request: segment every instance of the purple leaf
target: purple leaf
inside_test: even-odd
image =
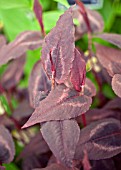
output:
[[[42,33],[45,37],[45,32],[43,23],[42,14],[42,7],[40,3],[39,4],[39,0],[34,0],[34,12],[39,23],[42,31]]]
[[[20,102],[18,106],[14,111],[12,115],[19,123],[20,121],[20,125],[23,125],[23,120],[27,120],[25,119],[28,118],[32,113],[34,111],[32,107],[31,108],[29,102],[25,99],[21,102]]]
[[[35,152],[37,156],[38,155],[45,153],[49,151],[49,147],[48,146],[43,138],[41,133],[39,133],[35,135],[25,147],[21,153],[18,158],[18,160],[21,159],[25,159],[30,156],[35,154]]]
[[[2,76],[1,81],[1,83],[4,88],[5,89],[7,89],[8,90],[13,88],[16,87],[16,86],[19,82],[23,74],[23,71],[25,63],[25,55],[24,55],[19,58],[15,60],[10,63],[7,69]]]
[[[104,23],[102,18],[100,14],[97,12],[93,10],[94,11],[87,9],[86,10],[87,14],[90,22],[92,33],[97,33],[102,32],[104,27]],[[87,31],[87,27],[86,25],[83,17],[81,16],[83,15],[80,15],[79,11],[75,11],[74,9],[73,16],[73,17],[78,19],[79,23],[79,25],[75,26],[75,38],[76,40],[80,39],[83,35],[83,34],[87,33],[88,29]]]
[[[92,170],[117,170],[119,169],[116,169],[115,164],[113,160],[114,159],[102,159],[104,160],[91,161],[92,163]]]
[[[35,124],[52,120],[62,120],[74,118],[80,115],[88,110],[90,106],[92,101],[90,97],[84,95],[80,95],[78,92],[73,89],[68,88],[64,85],[57,85],[55,89],[51,91],[47,97],[42,101],[40,102],[38,107],[35,110],[35,111],[24,126],[23,127],[23,128],[31,126]]]
[[[72,66],[72,63],[74,59],[74,47],[75,49],[74,40],[74,28],[72,16],[72,10],[71,8],[68,10],[61,16],[56,25],[51,31],[45,38],[43,45],[42,52],[42,57],[41,57],[44,68],[46,72],[50,79],[54,76],[57,83],[60,84],[64,82],[68,77],[70,73],[70,70]],[[52,75],[53,74],[55,75]]]
[[[5,167],[1,166],[0,165],[0,170],[5,170]]]
[[[19,57],[24,54],[27,50],[33,50],[39,48],[42,44],[42,38],[40,32],[36,31],[27,31],[20,33],[13,42],[9,43],[8,45],[4,45],[0,50],[0,65],[6,64],[9,60],[18,58]]]
[[[37,167],[38,168],[42,168],[41,162],[40,161],[34,153],[33,155],[31,155],[22,161],[22,170],[34,170],[32,169]]]
[[[121,122],[115,119],[110,118],[106,119],[100,120],[89,125],[81,130],[80,136],[80,140],[78,144],[75,156],[75,159],[79,159],[78,160],[82,159],[83,155],[83,151],[86,150],[88,154],[89,159],[92,160],[97,160],[110,158],[120,153],[121,151]]]
[[[87,13],[91,28],[93,34],[94,33],[99,33],[103,31],[104,27],[104,22],[101,15],[96,11],[88,9],[86,9],[86,13]],[[76,40],[80,39],[83,35],[84,34],[88,32],[87,27],[84,20],[84,19],[82,15],[81,16],[78,10],[74,10],[73,13],[73,18],[74,18],[78,19],[79,23],[79,25],[75,26],[75,31],[76,35],[75,33],[75,38]]]
[[[82,59],[82,55],[76,48],[75,50],[75,56],[72,67],[71,71],[71,75],[70,78],[73,85],[75,89],[76,90],[80,92],[81,91],[83,86],[84,86],[85,82],[86,74],[86,64],[83,58]]]
[[[115,74],[112,79],[112,87],[114,91],[116,94],[117,95],[120,97],[121,97],[121,74]]]
[[[100,62],[103,66],[104,67],[105,67],[111,77],[113,77],[112,82],[112,87],[115,93],[120,97],[121,97],[121,88],[120,84],[121,68],[121,50],[117,49],[114,49],[112,48],[99,45],[96,45],[96,54]]]
[[[50,80],[49,82],[47,75],[46,77],[45,71],[44,71],[42,66],[41,61],[38,61],[34,66],[30,76],[29,83],[29,93],[30,103],[32,107],[36,108],[39,104],[39,102],[45,98],[46,98],[46,97],[51,89],[51,85]]]
[[[118,97],[108,102],[103,108],[99,109],[91,109],[88,111],[87,111],[85,115],[86,117],[87,124],[89,124],[95,121],[107,118],[114,118],[121,121],[121,98],[118,98]],[[77,118],[78,122],[80,122],[80,118]]]
[[[110,76],[114,76],[114,74],[120,74],[121,72],[121,50],[108,47],[97,44],[96,45],[96,55],[103,67],[106,68],[106,69],[110,75]]]
[[[4,126],[0,125],[0,162],[3,163],[9,163],[13,160],[15,153],[14,143],[11,135],[9,132]]]
[[[86,78],[84,89],[84,94],[87,96],[92,97],[96,95],[96,90],[95,86],[90,79]]]
[[[53,153],[49,160],[47,166],[49,166],[54,163],[58,163],[57,162],[56,158]]]
[[[66,120],[62,121],[53,121],[47,122],[42,125],[41,130],[43,136],[45,140],[56,157],[58,161],[59,161],[66,166],[71,167],[73,167],[73,161],[75,153],[75,151],[77,144],[79,140],[80,134],[80,129],[76,121],[74,120]]]
[[[0,115],[0,125],[2,125],[10,129],[16,128],[15,127],[15,126],[11,119],[7,116],[4,114],[2,115]]]
[[[96,37],[102,38],[102,39],[107,41],[111,43],[120,48],[121,48],[121,35],[117,34],[109,33],[104,33],[99,35]]]
[[[121,110],[121,103],[120,105],[121,101],[121,98],[118,97],[114,98],[114,99],[109,101],[104,107],[104,109],[112,110],[113,112],[113,110],[116,111],[116,109],[119,110]]]
[[[69,168],[70,169],[67,168],[62,165],[58,164],[53,164],[45,168],[37,169],[32,169],[35,170],[72,170]],[[77,169],[72,169],[75,170]]]

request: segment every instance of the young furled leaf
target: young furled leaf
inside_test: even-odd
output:
[[[15,153],[14,143],[11,135],[9,132],[4,126],[0,125],[0,163],[9,163],[13,160]]]
[[[19,82],[23,74],[23,71],[25,63],[25,53],[24,55],[17,59],[11,62],[6,70],[2,76],[1,81],[1,83],[4,88],[4,89],[8,90],[13,88],[16,87],[16,86]]]
[[[68,77],[70,73],[71,67],[72,69],[72,65],[74,58],[74,47],[75,49],[74,40],[74,28],[72,16],[72,9],[70,8],[60,17],[56,25],[45,38],[43,45],[42,52],[42,57],[41,57],[44,68],[46,72],[50,79],[54,77],[56,82],[59,84],[64,83],[64,82]]]
[[[97,121],[89,125],[81,130],[79,143],[78,143],[75,156],[75,159],[82,159],[83,155],[83,151],[86,150],[88,154],[89,159],[92,160],[97,160],[110,158],[120,153],[121,151],[121,125],[120,121],[116,120],[117,119],[107,118],[109,119],[105,119]]]
[[[105,33],[97,35],[97,37],[102,38],[102,39],[107,41],[111,43],[112,44],[113,44],[118,47],[121,48],[121,35],[112,33]]]
[[[76,90],[80,92],[81,91],[83,86],[85,85],[86,71],[86,64],[83,58],[82,57],[81,53],[76,49],[75,48],[75,53],[74,53],[75,55],[73,63],[71,70],[71,74],[70,76],[71,82],[73,85],[75,89]]]
[[[34,66],[30,76],[29,83],[29,97],[31,106],[35,108],[39,105],[39,102],[45,98],[47,97],[45,96],[47,96],[51,89],[51,85],[50,80],[49,82],[47,75],[46,77],[45,71],[44,71],[42,66],[41,61],[37,61],[37,62]]]
[[[80,129],[76,121],[74,120],[66,120],[62,121],[52,121],[44,123],[41,127],[41,131],[43,136],[45,140],[56,157],[58,161],[59,161],[64,165],[68,167],[73,167],[73,163],[76,147],[79,140],[80,134]]]
[[[43,23],[42,14],[42,7],[40,3],[39,4],[39,0],[34,0],[34,12],[39,23],[42,31],[42,33],[45,37],[45,32]]]
[[[35,124],[52,120],[62,120],[74,118],[80,115],[88,110],[90,106],[92,101],[91,97],[86,96],[84,95],[80,95],[76,90],[68,88],[64,85],[59,85],[54,88],[44,100],[40,102],[38,107],[35,110],[35,111],[24,126],[23,127],[23,128],[31,126]]]
[[[40,32],[36,31],[26,31],[21,33],[20,33],[13,42],[10,43],[6,45],[2,46],[2,48],[0,50],[0,65],[6,64],[9,60],[18,58],[19,57],[24,54],[27,50],[33,50],[39,48],[42,44],[42,38]]]

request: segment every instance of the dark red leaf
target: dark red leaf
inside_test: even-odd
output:
[[[25,147],[21,153],[18,158],[18,160],[21,159],[25,159],[30,156],[35,154],[38,155],[45,153],[49,151],[49,147],[48,146],[43,138],[41,133],[39,133],[35,135]]]
[[[63,121],[53,121],[47,122],[42,125],[41,130],[43,136],[45,140],[56,157],[60,162],[66,166],[71,167],[73,167],[73,161],[75,153],[75,151],[77,144],[79,140],[80,134],[80,129],[76,121],[74,120],[65,120]]]
[[[84,89],[84,94],[87,96],[92,97],[96,95],[96,90],[95,86],[90,79],[86,78]]]
[[[4,45],[0,50],[0,65],[6,64],[9,60],[18,58],[19,57],[24,54],[27,50],[33,50],[39,48],[42,44],[42,38],[40,32],[36,31],[27,31],[20,33],[13,42],[9,43],[8,45]]]
[[[71,81],[75,89],[80,92],[81,91],[83,86],[85,85],[86,71],[86,64],[83,58],[82,57],[81,53],[76,49],[75,50],[75,56],[72,67],[71,72],[71,77],[70,75]]]
[[[47,166],[49,166],[54,163],[57,163],[57,160],[55,156],[54,155],[53,153],[49,160]]]
[[[85,117],[86,115],[86,120],[87,124],[89,124],[95,121],[96,121],[107,118],[114,118],[121,121],[121,98],[118,98],[118,97],[114,99],[109,101],[103,108],[99,109],[90,109],[90,110],[86,112]],[[82,116],[80,116],[77,118],[78,122],[82,122],[83,121],[79,118]]]
[[[99,35],[96,37],[102,38],[102,39],[107,41],[115,45],[120,48],[121,48],[121,35],[112,33],[104,33]]]
[[[40,102],[38,107],[35,110],[35,111],[24,126],[23,127],[23,128],[31,126],[35,124],[52,120],[62,120],[74,118],[80,115],[88,110],[90,106],[92,101],[90,97],[84,95],[80,95],[78,92],[73,89],[68,88],[64,85],[57,85],[55,89],[50,92],[48,96],[44,100]]]
[[[112,87],[114,91],[116,94],[117,95],[120,97],[121,97],[121,74],[115,74],[112,79]]]
[[[19,103],[18,107],[15,109],[12,115],[19,123],[20,121],[20,125],[23,125],[23,121],[21,121],[29,117],[32,113],[34,111],[32,107],[30,107],[30,105],[28,101],[24,99],[21,103]],[[24,122],[25,124],[25,121]]]
[[[39,23],[42,31],[42,33],[45,37],[45,32],[43,23],[42,12],[42,7],[40,3],[39,4],[39,0],[34,0],[34,12]]]
[[[114,162],[113,159],[102,159],[104,160],[91,161],[92,163],[92,170],[117,170]]]
[[[64,165],[57,164],[53,164],[45,168],[37,169],[32,169],[35,170],[72,170],[70,169],[69,169],[63,166]],[[76,170],[75,168],[74,170]]]
[[[103,31],[104,27],[104,22],[101,15],[96,11],[92,10],[86,9],[86,13],[87,13],[91,28],[93,34],[94,33],[98,33]],[[79,23],[79,25],[75,26],[75,34],[76,32],[75,37],[76,41],[77,40],[81,38],[83,34],[87,33],[88,31],[86,24],[82,15],[81,16],[78,10],[74,10],[73,13],[73,18],[74,18],[78,19]]]
[[[113,111],[114,109],[114,111],[119,110],[121,110],[121,98],[118,97],[114,98],[114,99],[109,101],[104,107],[104,109],[111,110]]]
[[[115,93],[120,97],[121,97],[121,89],[120,85],[121,65],[121,50],[112,48],[99,45],[96,45],[96,54],[100,62],[103,66],[104,67],[105,67],[111,77],[113,77],[112,82],[112,87]]]
[[[9,132],[4,126],[0,125],[0,162],[3,163],[9,163],[13,160],[15,153],[14,143],[10,133]]]
[[[49,82],[47,75],[46,77],[45,71],[44,71],[42,66],[41,61],[38,61],[34,66],[30,76],[29,83],[29,93],[30,103],[32,107],[36,108],[39,104],[39,102],[45,98],[46,98],[46,97],[51,89],[51,85],[50,80]]]
[[[2,125],[10,129],[16,128],[15,127],[15,126],[11,119],[7,116],[4,114],[2,115],[0,115],[0,125]]]
[[[7,69],[2,76],[1,81],[1,83],[5,90],[6,89],[8,90],[14,87],[16,87],[16,86],[19,82],[23,74],[23,71],[25,63],[25,55],[24,55],[19,58],[15,60],[10,63]]]
[[[1,166],[0,165],[0,170],[5,170],[5,167]]]
[[[100,120],[89,125],[81,130],[80,136],[80,140],[78,144],[75,156],[75,159],[82,159],[83,155],[83,151],[86,150],[88,154],[89,159],[92,160],[97,160],[110,158],[120,153],[121,151],[121,122],[115,119],[110,118],[106,119]]]
[[[114,76],[114,74],[120,74],[121,72],[121,50],[108,47],[97,44],[96,45],[96,56],[98,57],[99,61],[102,65],[105,69],[106,67],[106,69],[110,75],[110,76]]]
[[[33,170],[33,168],[42,168],[42,166],[40,160],[37,158],[36,154],[32,154],[34,155],[31,155],[22,161],[22,170]]]
[[[63,83],[68,77],[70,73],[70,70],[72,66],[72,63],[74,59],[74,47],[75,49],[74,40],[74,28],[72,16],[72,10],[71,8],[68,10],[61,16],[56,25],[51,31],[45,38],[42,50],[42,55],[41,60],[42,58],[42,63],[44,64],[44,68],[46,72],[50,79],[52,78],[52,71],[56,72],[55,73],[55,79],[58,84]],[[51,69],[55,68],[54,69],[54,70]]]

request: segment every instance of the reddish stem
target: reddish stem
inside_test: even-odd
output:
[[[53,62],[52,55],[52,48],[50,51],[50,60],[51,64],[52,78],[52,89],[54,89],[55,85],[55,66]]]
[[[86,127],[87,124],[86,119],[85,113],[84,113],[81,115],[82,117],[83,126]]]
[[[0,85],[0,93],[4,93],[4,90],[1,84]]]
[[[79,11],[82,15],[87,26],[88,32],[90,32],[91,34],[92,31],[88,17],[86,10],[83,3],[81,1],[77,0],[75,0],[77,4],[79,7]]]

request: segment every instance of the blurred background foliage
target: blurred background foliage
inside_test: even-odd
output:
[[[7,39],[8,43],[15,39],[16,36],[20,33],[26,30],[40,30],[40,28],[38,23],[33,12],[33,0],[0,0],[0,33],[5,35]],[[104,0],[104,3],[102,8],[98,10],[100,14],[101,14],[103,18],[105,23],[105,27],[104,32],[111,32],[121,34],[121,0]],[[40,2],[43,8],[43,17],[45,29],[46,33],[48,33],[55,25],[60,15],[65,11],[62,10],[66,8],[64,8],[60,10],[58,7],[58,2],[59,2],[67,7],[69,6],[66,0],[40,0]],[[24,77],[21,81],[19,85],[21,87],[27,87],[28,85],[28,81],[30,73],[34,64],[37,60],[39,60],[41,53],[40,55],[41,48],[34,51],[28,51],[27,54],[27,59],[26,64],[24,70]],[[103,88],[103,92],[106,97],[110,99],[115,97],[113,96],[115,96],[110,86],[109,85],[105,84]],[[18,170],[18,167],[13,163],[12,163],[8,165],[5,165],[7,169],[5,170]],[[8,113],[11,114],[9,108],[8,104],[3,96],[0,97],[0,98],[3,102],[5,106]],[[88,42],[82,43],[80,42],[87,40],[87,38],[85,38],[76,43],[84,50],[86,50],[85,46],[82,44],[86,44]],[[5,66],[0,67],[0,77],[6,68],[7,66],[8,65],[3,65]],[[86,75],[91,78],[96,85],[96,80],[95,82],[94,77],[90,72]],[[16,146],[18,154],[21,150],[21,145],[17,144],[16,145]],[[13,101],[13,105],[17,106],[14,100]],[[94,102],[93,107],[97,106]]]

